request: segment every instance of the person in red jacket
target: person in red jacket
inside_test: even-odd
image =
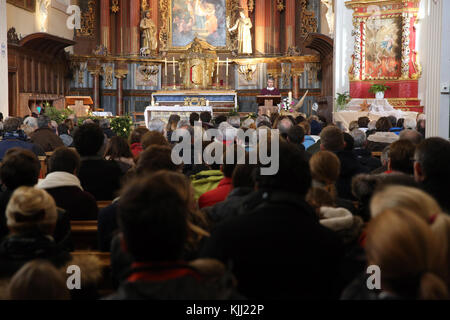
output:
[[[233,159],[232,163],[228,164],[226,162],[226,146],[224,146],[224,150],[223,154],[224,164],[221,165],[221,170],[224,175],[224,177],[216,188],[201,195],[198,201],[200,209],[203,208],[212,206],[216,204],[225,200],[230,192],[232,188],[232,175],[235,167],[238,162],[237,158],[240,158],[240,155],[245,155],[245,150],[240,150],[238,155],[238,149],[243,147],[239,147],[234,143],[234,147],[230,148],[233,152]]]

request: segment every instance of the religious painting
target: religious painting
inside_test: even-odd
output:
[[[369,19],[365,26],[365,78],[371,79],[392,78],[399,78],[402,73],[402,16],[395,16],[397,17],[378,19]]]
[[[226,0],[171,0],[171,19],[170,24],[172,32],[171,35],[171,47],[185,47],[193,41],[195,37],[204,40],[214,47],[225,47],[227,42],[226,27]]]

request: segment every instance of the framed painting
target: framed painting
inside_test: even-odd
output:
[[[31,12],[35,12],[36,8],[36,0],[7,0],[6,2],[13,5]]]
[[[372,79],[379,79],[383,77],[388,78],[399,78],[402,74],[402,19],[401,15],[382,19],[369,19],[365,26],[365,74],[365,78]]]
[[[239,7],[239,0],[160,0],[161,27],[160,30],[160,42],[162,50],[185,50],[188,46],[196,37],[206,42],[217,49],[224,50],[230,47],[231,40],[230,35],[226,27],[227,23],[227,17],[232,21],[236,19],[237,10],[231,10]]]

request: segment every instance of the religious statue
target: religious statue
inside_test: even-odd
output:
[[[50,0],[39,0],[39,12],[40,18],[39,16],[40,30],[42,32],[46,32],[46,22],[48,15],[48,8],[50,4]]]
[[[146,53],[144,54],[149,54],[152,52],[156,51],[158,43],[157,42],[157,30],[155,25],[150,16],[150,12],[146,10],[144,18],[142,19],[140,23],[140,27],[142,31],[142,47],[141,52]]]
[[[333,0],[321,0],[321,1],[327,8],[326,18],[328,23],[329,29],[329,34],[332,35],[334,34],[334,19],[333,4]]]
[[[244,10],[240,10],[240,16],[237,20],[235,24],[232,28],[229,28],[229,21],[227,18],[227,27],[229,32],[233,32],[233,31],[237,30],[238,34],[238,44],[239,42],[238,53],[241,54],[252,54],[252,40],[251,33],[252,23],[250,18],[246,17]]]

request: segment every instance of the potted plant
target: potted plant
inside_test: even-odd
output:
[[[374,84],[370,87],[369,92],[375,94],[376,99],[384,99],[384,95],[386,90],[390,89],[390,87],[389,87],[384,84]]]
[[[350,98],[350,97],[347,91],[343,93],[337,93],[337,95],[336,102],[338,107],[338,111],[341,110],[345,109],[345,107],[347,104]]]

